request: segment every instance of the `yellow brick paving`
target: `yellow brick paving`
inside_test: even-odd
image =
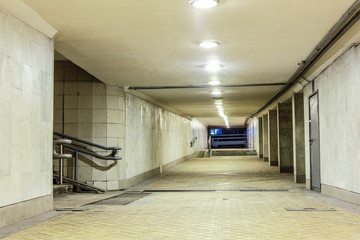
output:
[[[74,212],[57,218],[40,225],[11,236],[5,239],[101,239],[136,239],[140,240],[163,239],[189,239],[193,240],[200,239],[272,239],[312,239],[347,239],[360,239],[360,217],[348,211],[316,199],[296,191],[279,192],[273,191],[261,192],[219,191],[217,192],[175,192],[153,193],[151,199],[147,197],[126,206],[101,206],[97,208],[81,212]],[[236,172],[241,171],[241,161],[248,170],[243,172],[251,179],[241,187],[252,185],[251,180],[257,171],[263,171],[250,166],[249,158],[241,158],[220,158],[208,160],[213,168],[207,168],[206,160],[196,160],[187,162],[166,177],[180,175],[193,175],[193,186],[203,182],[196,178],[197,172],[201,175],[212,172],[220,173],[221,169],[227,168],[225,172]],[[286,208],[332,208],[337,211],[312,211],[306,212],[292,211],[286,211]],[[236,163],[233,168],[228,165],[224,168],[222,160],[228,160]],[[287,187],[294,186],[286,175],[281,181],[287,182]],[[252,158],[254,166],[263,164],[260,160]],[[280,175],[275,173],[264,173],[266,177]],[[164,180],[163,178],[152,184],[152,188]],[[234,177],[235,187],[239,186],[238,178]],[[165,185],[172,188],[180,185],[173,178],[175,186]],[[268,186],[274,188],[270,181],[260,187]],[[245,176],[241,176],[241,182],[246,181]],[[279,184],[275,181],[274,185],[278,188]],[[265,177],[261,173],[258,178]],[[187,185],[191,183],[183,179]],[[229,188],[233,189],[230,183]]]
[[[150,185],[146,186],[146,190],[219,190],[260,189],[286,189],[300,187],[304,187],[304,184],[294,184],[292,174],[280,174],[277,167],[269,167],[269,163],[261,161],[255,157],[213,157],[209,159],[205,158],[194,159],[183,164]]]

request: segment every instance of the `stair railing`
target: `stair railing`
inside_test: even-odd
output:
[[[197,140],[197,137],[193,137],[193,138],[190,143],[190,148],[194,146]]]
[[[71,140],[67,139],[55,139],[53,142],[53,159],[59,159],[59,184],[62,185],[63,183],[63,160],[66,159],[70,159],[73,157],[72,154],[64,154],[63,151],[64,144],[71,144],[72,142]],[[60,153],[58,153],[57,154],[55,145],[59,146]]]
[[[68,159],[74,157],[74,179],[76,182],[78,179],[78,169],[77,164],[78,166],[79,153],[88,155],[104,160],[111,160],[116,161],[121,159],[120,157],[116,156],[117,152],[122,149],[119,147],[108,147],[97,144],[81,139],[57,132],[53,132],[54,136],[58,137],[58,139],[54,139],[54,145],[56,142],[60,149],[60,154],[56,153],[55,148],[54,149],[54,159],[60,159],[59,166],[60,167],[59,176],[60,184],[62,184],[63,174],[63,159]],[[101,155],[90,149],[87,147],[93,147],[108,151],[112,151],[108,156]],[[74,156],[71,154],[63,154],[63,149],[65,149],[74,153]]]

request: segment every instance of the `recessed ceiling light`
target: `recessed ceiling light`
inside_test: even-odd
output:
[[[207,83],[214,86],[216,86],[220,84],[220,81],[217,80],[214,80],[209,82]]]
[[[215,90],[210,93],[213,95],[220,95],[223,93],[221,91]]]
[[[217,47],[220,43],[218,41],[212,40],[205,40],[203,41],[202,41],[198,44],[202,47],[205,48],[212,48]]]
[[[209,71],[210,72],[218,72],[220,69],[221,68],[220,64],[216,62],[211,62],[213,63],[210,63],[206,65],[205,64],[205,68],[204,66],[205,70]]]
[[[216,6],[219,2],[219,0],[190,0],[189,2],[193,7],[198,8],[211,8]]]

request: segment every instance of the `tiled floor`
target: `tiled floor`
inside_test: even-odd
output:
[[[18,233],[5,239],[119,239],[123,240],[132,239],[193,239],[270,239],[274,240],[283,239],[309,239],[313,240],[322,239],[360,239],[360,216],[342,208],[317,199],[306,193],[302,185],[293,184],[291,175],[277,173],[277,168],[269,166],[265,163],[253,157],[218,157],[209,159],[196,159],[186,162],[164,176],[155,178],[153,182],[137,186],[131,190],[161,190],[125,206],[97,206],[84,211],[73,212],[59,217],[40,225]]]

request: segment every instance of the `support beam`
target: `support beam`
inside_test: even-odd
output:
[[[277,110],[269,110],[268,113],[268,132],[269,137],[268,141],[269,151],[269,165],[272,166],[278,166],[278,144],[277,117]]]
[[[279,168],[281,173],[293,173],[293,141],[292,134],[293,136],[292,127],[292,103],[279,103],[277,111],[278,129],[278,154]]]
[[[259,158],[263,158],[263,133],[262,118],[260,118],[262,117],[258,118],[258,127],[259,139],[258,137],[259,145],[258,143],[259,149],[259,153],[258,151]]]
[[[292,97],[292,111],[293,133],[293,150],[294,172],[294,177],[295,183],[305,183],[305,149],[304,114],[304,102],[303,93],[295,93]]]
[[[267,162],[269,161],[268,152],[268,116],[266,113],[263,117],[262,115],[262,123],[263,141],[263,157],[265,162]]]

